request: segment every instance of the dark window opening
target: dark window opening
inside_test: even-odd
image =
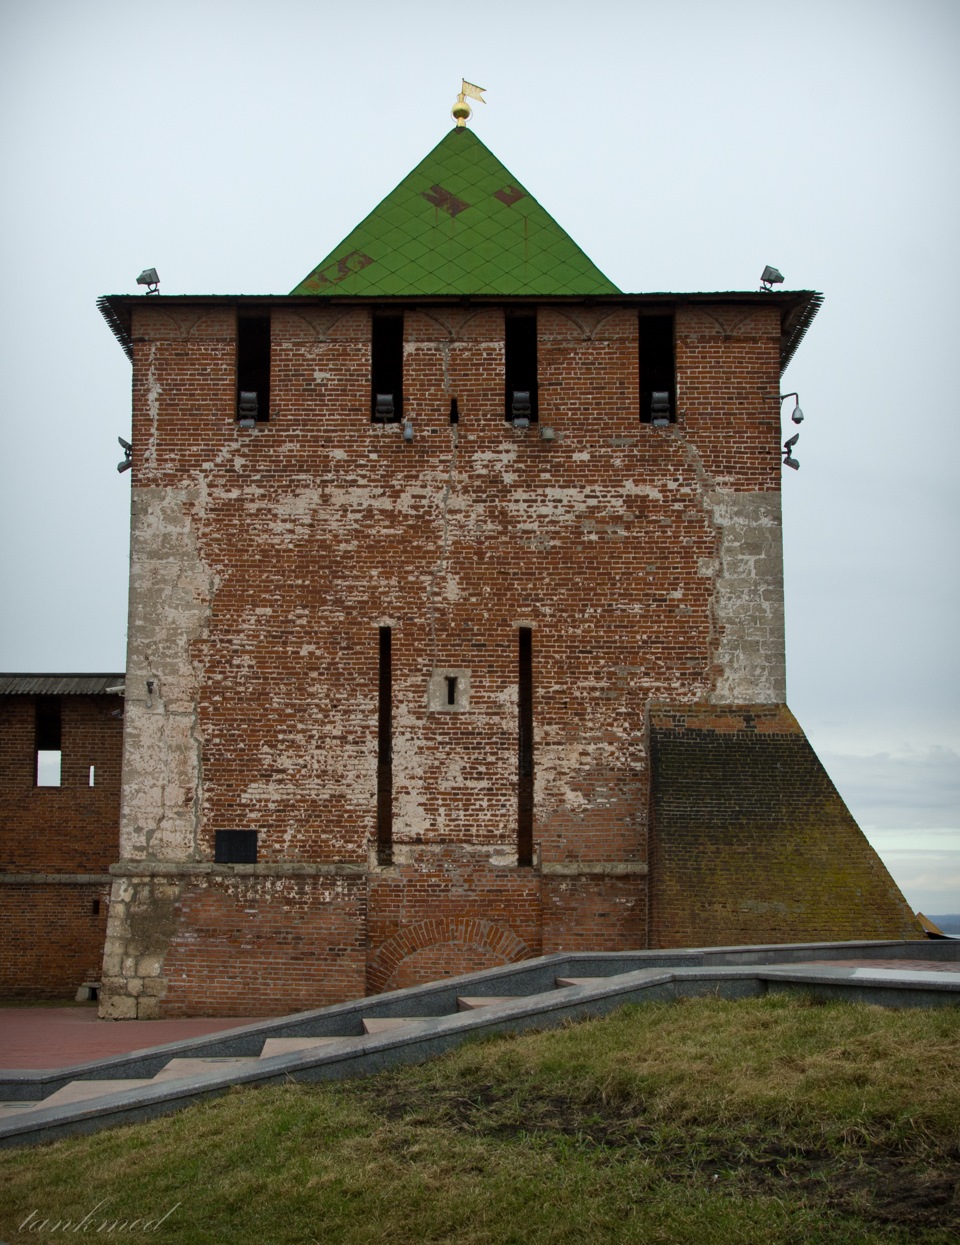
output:
[[[34,784],[39,787],[61,787],[61,702],[59,696],[38,696],[35,704]]]
[[[675,422],[676,416],[675,402],[676,386],[674,336],[674,315],[639,316],[639,358],[640,422],[660,424]]]
[[[97,916],[100,914],[100,899],[93,899],[91,907],[91,911],[92,915]]]
[[[268,421],[270,408],[270,372],[271,322],[269,316],[239,318],[237,324],[237,384],[238,396],[237,419],[247,426]]]
[[[522,627],[518,630],[518,858],[518,866],[533,866],[534,761],[533,716],[532,628]]]
[[[392,864],[392,632],[390,627],[380,627],[379,633],[378,753],[377,766],[377,860],[380,865]]]
[[[401,422],[403,406],[403,315],[375,315],[372,319],[371,358],[371,417],[374,422],[392,423]]]
[[[538,421],[537,327],[536,315],[505,315],[505,419],[510,422],[520,419],[531,423]]]
[[[447,694],[447,704],[451,706],[455,706],[457,702],[456,698],[457,692],[457,686],[458,680],[457,676],[446,676]]]
[[[257,863],[257,831],[239,830],[220,830],[215,833],[215,863]]]

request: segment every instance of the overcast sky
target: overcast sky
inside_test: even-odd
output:
[[[822,290],[827,301],[783,379],[783,391],[799,390],[806,417],[784,492],[789,702],[854,812],[914,906],[933,913],[960,912],[960,714],[958,708],[957,344],[960,339],[957,222],[960,193],[960,8],[954,0],[727,1],[531,0],[487,3],[182,0],[6,0],[0,9],[2,122],[3,432],[0,448],[0,515],[3,525],[0,667],[3,671],[119,671],[124,669],[130,475],[117,476],[118,435],[130,435],[130,365],[94,306],[98,294],[134,291],[137,273],[155,265],[165,293],[287,293],[442,138],[461,75],[488,89],[471,127],[621,289],[631,292],[754,289],[767,262],[785,273],[786,287]]]

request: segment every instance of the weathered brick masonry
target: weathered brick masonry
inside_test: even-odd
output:
[[[56,697],[61,725],[62,765],[59,787],[36,785],[36,694],[10,694],[7,686],[22,687],[31,680],[0,676],[0,981],[0,995],[7,997],[71,997],[82,982],[99,980],[110,890],[109,867],[117,857],[122,723],[114,716],[122,702],[117,695],[76,693]],[[36,676],[36,684],[56,686],[58,681]],[[110,681],[78,677],[74,683]],[[123,676],[109,676],[120,683]]]
[[[311,1004],[557,949],[644,946],[647,935],[647,705],[784,701],[779,504],[779,307],[679,307],[676,314],[678,421],[667,429],[639,422],[636,305],[539,307],[540,422],[557,431],[551,443],[502,419],[504,307],[413,306],[405,313],[404,407],[415,433],[369,421],[370,313],[368,307],[303,305],[274,307],[270,421],[242,431],[235,422],[235,307],[139,304],[135,309],[134,518],[121,897],[105,960],[105,989],[122,1015],[138,990],[140,1015],[208,1010],[248,1012]],[[532,628],[535,678],[535,868],[516,867],[517,627]],[[375,851],[378,629],[393,628],[394,861],[378,867]],[[428,686],[434,670],[470,671],[469,709],[457,713],[428,708]],[[215,832],[254,829],[260,845],[257,865],[213,865]],[[659,938],[704,943],[723,939],[729,922],[652,918]],[[792,925],[777,918],[752,921],[752,938],[827,934],[814,909]],[[450,396],[457,396],[461,422],[449,424]],[[858,926],[855,904],[841,925]],[[661,901],[678,902],[665,880]]]
[[[681,947],[696,943],[721,945],[804,940],[917,937],[917,921],[847,809],[791,713],[783,706],[755,705],[732,709],[712,707],[651,708],[652,832],[650,946]]]
[[[777,898],[790,806],[774,802],[781,849],[732,866],[718,830],[710,870],[689,859],[718,815],[680,766],[681,815],[663,784],[671,755],[659,721],[653,889],[649,888],[650,704],[674,706],[670,739],[683,738],[682,712],[700,705],[762,707],[785,702],[780,514],[780,372],[818,305],[815,294],[620,295],[471,136],[446,139],[369,220],[399,221],[411,239],[351,236],[291,296],[268,298],[109,297],[102,307],[134,362],[132,550],[121,836],[103,968],[104,1014],[119,1017],[211,1011],[249,1014],[324,1003],[555,950],[631,948],[659,942],[835,936],[838,928],[902,936],[910,921],[890,879],[860,905],[854,874],[820,906],[820,875],[831,855],[827,831],[796,861],[789,902]],[[509,320],[534,315],[537,423],[518,428],[504,418]],[[269,316],[269,401],[248,428],[238,423],[238,322]],[[402,423],[371,421],[376,315],[402,314]],[[649,318],[669,324],[670,423],[656,427],[640,405]],[[800,739],[793,723],[775,755],[758,753],[744,730],[728,737],[754,783],[739,787],[750,813],[734,846],[765,827],[760,801],[785,748]],[[520,297],[514,288],[529,259],[568,255],[560,294],[535,283]],[[413,292],[390,293],[391,273],[418,254],[476,284],[445,295],[433,270],[400,273]],[[498,249],[486,233],[465,246],[472,220],[501,232],[512,257],[490,276],[475,266]],[[524,774],[533,771],[533,859],[524,859]],[[255,833],[256,861],[224,860],[222,847]],[[829,833],[843,852],[853,831],[832,805]],[[531,703],[520,696],[522,646],[532,653]],[[798,841],[808,842],[816,816],[807,805]],[[861,871],[883,868],[858,847]],[[525,715],[532,715],[532,753],[523,742]],[[364,286],[383,268],[385,294]]]

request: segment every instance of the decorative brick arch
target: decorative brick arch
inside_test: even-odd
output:
[[[379,993],[392,988],[398,988],[396,981],[404,964],[423,951],[446,948],[454,961],[460,949],[464,966],[456,971],[468,972],[477,967],[491,967],[532,957],[535,953],[509,929],[479,918],[469,917],[454,918],[438,917],[405,926],[379,948],[368,965],[367,986],[369,993]]]

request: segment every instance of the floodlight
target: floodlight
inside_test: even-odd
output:
[[[390,393],[377,393],[375,401],[374,419],[379,422],[388,422],[394,418],[396,411],[394,394]]]
[[[147,294],[154,294],[158,293],[159,277],[156,268],[149,268],[142,271],[136,280],[137,285],[147,285]]]
[[[651,397],[651,424],[655,427],[667,427],[670,422],[670,396],[668,391],[653,391]]]
[[[783,283],[784,279],[783,275],[774,267],[767,265],[764,269],[761,278],[763,288],[770,290],[772,285]]]
[[[238,423],[241,428],[253,428],[257,422],[258,412],[258,395],[256,391],[240,391],[238,407]]]

